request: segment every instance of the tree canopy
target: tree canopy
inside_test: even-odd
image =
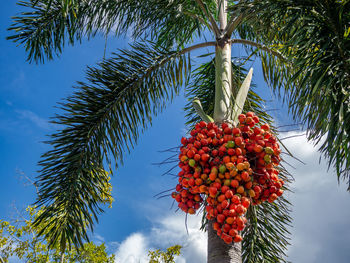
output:
[[[122,163],[124,153],[134,147],[141,132],[152,124],[152,119],[178,94],[181,87],[186,86],[188,98],[199,97],[207,114],[211,114],[214,106],[210,103],[213,93],[213,65],[209,63],[201,65],[198,69],[192,69],[190,52],[198,48],[218,45],[224,40],[236,44],[243,44],[252,55],[260,55],[266,80],[285,101],[295,119],[303,122],[310,138],[321,145],[320,150],[327,156],[330,165],[335,167],[340,177],[349,179],[350,158],[349,143],[350,100],[349,53],[349,1],[293,1],[289,0],[267,1],[229,1],[228,13],[229,23],[223,31],[217,27],[221,1],[207,0],[149,0],[145,1],[119,0],[26,0],[20,2],[25,11],[13,18],[13,25],[9,28],[12,34],[7,38],[24,46],[30,62],[43,62],[60,54],[67,43],[71,45],[100,34],[121,36],[130,31],[135,42],[127,49],[117,50],[108,58],[101,61],[97,66],[89,67],[85,81],[78,82],[72,95],[61,105],[63,112],[53,120],[60,128],[49,140],[52,149],[43,155],[40,162],[41,170],[38,177],[39,195],[37,204],[46,208],[36,221],[35,225],[45,224],[51,230],[46,233],[52,246],[58,243],[81,245],[88,236],[87,229],[92,229],[104,201],[103,196],[108,196],[104,166],[112,163],[112,157],[118,164]],[[288,242],[286,226],[281,229],[278,220],[285,226],[290,223],[288,201],[282,199],[281,203],[250,212],[252,225],[247,234],[257,236],[256,242],[244,244],[244,255],[255,255],[247,251],[262,251],[263,255],[252,256],[247,262],[262,262],[265,257],[283,260],[283,252]],[[268,119],[262,112],[262,101],[256,93],[251,92],[246,106]],[[190,124],[196,120],[192,107],[186,106]],[[240,65],[234,75],[238,83],[244,65]],[[211,35],[215,41],[197,43]],[[271,215],[263,221],[258,220],[265,214]]]

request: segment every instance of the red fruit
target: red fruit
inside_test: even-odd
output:
[[[239,226],[243,226],[244,225],[244,221],[241,217],[237,217],[236,222],[237,225]]]
[[[229,203],[226,199],[222,201],[221,204],[222,208],[225,209],[229,207]]]
[[[270,195],[268,199],[269,202],[271,203],[275,201],[278,197],[277,194],[274,193]]]
[[[239,204],[240,202],[240,197],[238,195],[234,195],[231,200],[233,204]]]
[[[194,186],[195,185],[195,181],[194,178],[190,178],[188,181],[188,185],[190,186]]]
[[[237,180],[233,180],[231,181],[231,185],[233,188],[237,188],[239,186],[239,182]]]
[[[175,199],[177,202],[181,202],[181,196],[182,195],[178,194]]]
[[[232,129],[228,127],[227,126],[224,130],[224,133],[227,134],[231,134],[232,133]]]
[[[283,190],[279,189],[276,194],[278,195],[276,196],[281,196],[283,194]]]
[[[228,127],[228,124],[226,123],[222,123],[222,125],[221,125],[223,130]]]
[[[242,114],[241,113],[238,117],[240,123],[243,123],[245,121],[246,117],[246,115]]]
[[[229,232],[229,235],[233,237],[235,237],[238,233],[238,231],[232,228]]]
[[[224,209],[222,213],[226,216],[224,217],[228,217],[229,215],[229,210],[228,209]]]
[[[201,160],[204,162],[207,162],[209,160],[210,156],[211,155],[204,153],[206,154],[202,154],[201,156]]]
[[[217,188],[215,187],[209,187],[209,192],[210,196],[215,197],[216,197],[217,192]]]
[[[253,189],[256,193],[261,193],[262,190],[260,186],[254,186]]]
[[[236,235],[234,238],[234,242],[237,242],[235,243],[240,242],[243,240],[243,239],[241,235]]]
[[[248,117],[253,117],[256,115],[252,112],[247,112],[246,115]]]
[[[216,218],[217,218],[217,222],[222,223],[225,221],[225,216],[222,214],[218,214]]]
[[[263,147],[261,145],[257,144],[254,146],[254,151],[258,153],[262,152],[263,151]]]
[[[220,190],[221,188],[221,184],[219,182],[215,182],[211,185],[216,188],[218,189],[216,190]]]
[[[246,119],[246,123],[249,124],[253,123],[253,118],[251,117],[247,117]]]
[[[203,128],[207,126],[207,123],[203,121],[202,121],[199,123],[201,128]]]
[[[250,202],[248,198],[242,197],[242,202],[241,202],[243,206],[243,207],[248,208],[250,204]]]
[[[225,193],[229,190],[229,187],[225,185],[221,187],[221,191],[224,195],[225,194],[226,197],[226,194]]]
[[[203,138],[203,140],[202,138],[200,142],[202,146],[204,146],[208,145],[208,140]]]
[[[228,235],[224,236],[224,239],[223,239],[225,243],[229,244],[232,243],[232,237],[230,236],[226,236]]]
[[[203,182],[201,178],[196,178],[195,181],[195,185],[199,186],[202,185]],[[191,185],[189,180],[188,184]]]
[[[235,151],[236,155],[239,156],[243,154],[241,153],[243,153],[241,148],[236,148]]]
[[[187,139],[184,137],[181,138],[181,142],[183,145],[187,144]]]
[[[229,148],[227,151],[227,153],[231,156],[235,155],[236,153],[235,149],[233,148]]]
[[[232,198],[234,195],[232,191],[231,190],[227,190],[229,191],[226,191],[225,196],[227,199],[232,199]]]
[[[217,199],[219,202],[223,202],[225,199],[226,201],[226,199],[225,195],[221,194],[222,195],[219,195]]]
[[[214,230],[216,230],[216,231],[220,229],[220,224],[218,222],[214,222],[212,225]]]
[[[241,137],[236,137],[235,140],[235,144],[239,146],[242,145],[243,142],[243,138]]]
[[[233,135],[237,135],[241,133],[241,130],[238,128],[236,127],[232,129],[232,133]]]
[[[245,211],[243,206],[239,204],[238,206],[237,204],[236,211],[238,214],[243,214],[244,212]]]
[[[218,154],[218,150],[215,149],[211,151],[211,155],[214,157],[216,157]]]
[[[231,228],[232,227],[228,224],[224,224],[223,227],[224,232],[227,233],[228,233]]]
[[[219,149],[219,156],[220,154],[221,153],[225,153],[226,151],[226,147],[225,146],[221,146]]]
[[[269,131],[270,129],[269,125],[268,124],[264,124],[260,126],[262,127],[261,128],[265,130],[265,131]]]
[[[189,150],[187,153],[187,157],[192,158],[194,157],[195,153],[193,150]]]

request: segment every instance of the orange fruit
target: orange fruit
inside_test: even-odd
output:
[[[245,169],[245,167],[244,163],[238,163],[237,166],[236,166],[239,171],[241,171]]]
[[[235,188],[236,188],[240,185],[239,184],[238,180],[232,180],[231,182],[231,186]]]
[[[238,192],[236,193],[243,194],[244,192],[244,187],[243,186],[239,186],[236,191]]]

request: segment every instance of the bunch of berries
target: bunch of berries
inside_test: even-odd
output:
[[[172,196],[178,203],[178,207],[186,213],[195,214],[205,200],[206,217],[213,223],[213,228],[226,243],[239,242],[243,239],[240,233],[245,227],[247,220],[244,215],[250,205],[257,205],[265,201],[273,202],[284,193],[282,189],[284,182],[278,176],[279,172],[278,167],[281,151],[276,139],[271,132],[267,124],[260,125],[258,116],[251,112],[239,115],[239,123],[236,128],[227,123],[222,123],[220,127],[213,123],[199,122],[190,133],[191,137],[181,139],[182,147],[180,148],[179,163],[180,170],[179,175],[179,183],[176,187],[176,192],[172,192]]]

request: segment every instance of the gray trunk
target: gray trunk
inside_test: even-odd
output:
[[[217,234],[215,230],[213,230],[212,226],[212,222],[210,221],[207,228],[208,234],[208,257],[207,262],[210,263],[242,263],[241,250],[241,242],[237,243],[233,243],[229,245],[224,242]]]

